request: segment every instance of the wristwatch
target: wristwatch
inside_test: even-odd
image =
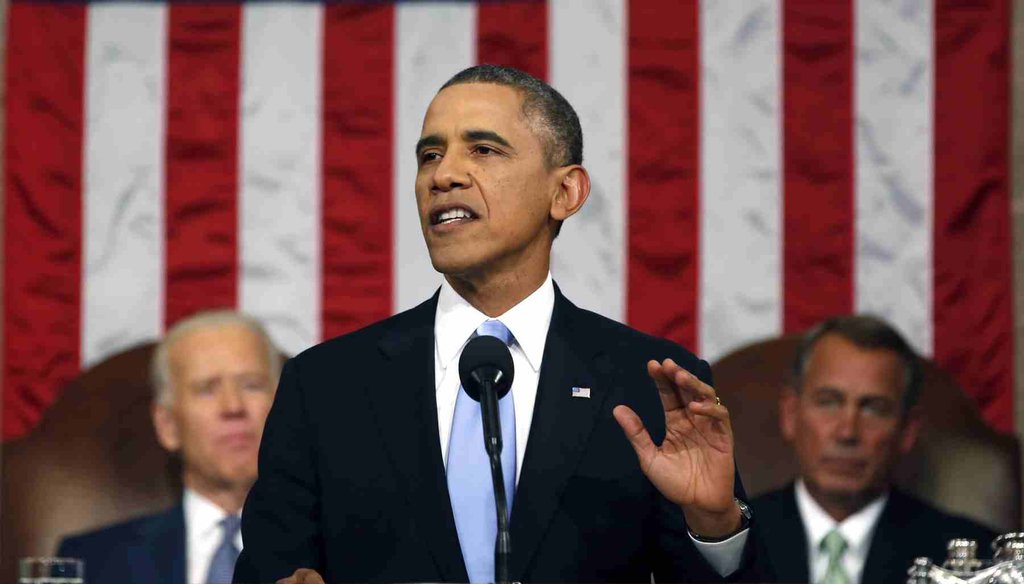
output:
[[[732,533],[719,537],[711,537],[699,535],[688,529],[689,535],[697,541],[704,543],[720,543],[733,537],[744,530],[749,529],[752,519],[752,510],[747,504],[737,498],[733,498],[740,511],[741,524],[738,530]]]

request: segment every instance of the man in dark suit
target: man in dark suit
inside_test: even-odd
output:
[[[258,446],[280,369],[280,356],[258,321],[231,311],[211,311],[184,319],[171,328],[154,353],[152,371],[155,394],[152,412],[158,440],[165,449],[180,454],[184,491],[182,503],[164,512],[64,539],[59,546],[58,556],[83,559],[89,584],[132,582],[142,584],[224,584],[229,582],[242,541],[238,530],[239,514],[246,495],[255,478]]]
[[[921,421],[917,403],[923,376],[918,357],[897,331],[881,320],[866,315],[831,318],[810,331],[801,342],[794,367],[794,383],[782,393],[780,410],[783,435],[794,447],[800,466],[800,477],[788,487],[759,497],[752,501],[776,575],[781,582],[805,582],[829,584],[903,584],[914,558],[925,556],[941,563],[946,558],[946,544],[953,538],[977,539],[980,548],[986,548],[995,534],[975,522],[947,514],[891,485],[891,477],[901,457],[913,448]]]
[[[494,581],[495,512],[480,426],[466,432],[475,408],[459,385],[458,358],[473,335],[495,335],[508,345],[516,368],[512,390],[500,403],[505,444],[502,462],[512,503],[510,578],[514,581],[647,582],[653,573],[661,581],[712,581],[724,577],[760,579],[755,542],[735,471],[729,413],[714,393],[707,364],[672,343],[643,334],[571,304],[549,277],[550,250],[562,222],[578,211],[589,194],[589,177],[582,163],[582,135],[576,113],[560,94],[539,80],[512,69],[484,65],[460,72],[440,90],[427,110],[416,152],[418,168],[415,190],[421,225],[433,266],[446,277],[439,293],[416,308],[308,350],[286,364],[261,448],[259,475],[242,512],[245,547],[236,567],[236,582]]]

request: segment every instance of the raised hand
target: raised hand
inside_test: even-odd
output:
[[[699,535],[716,537],[735,532],[741,524],[740,511],[733,498],[735,473],[732,430],[728,410],[721,403],[713,389],[670,359],[648,362],[648,372],[658,388],[665,414],[666,435],[661,445],[655,445],[639,416],[629,407],[620,405],[612,412],[637,454],[642,471],[666,498],[682,507],[690,530]]]

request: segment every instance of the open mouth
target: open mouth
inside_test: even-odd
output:
[[[431,214],[430,219],[432,226],[454,225],[471,221],[478,218],[476,214],[466,207],[455,206],[437,210]]]

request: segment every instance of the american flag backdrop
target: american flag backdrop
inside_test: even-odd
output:
[[[14,0],[9,7],[5,115],[3,438],[12,440],[30,430],[69,378],[108,356],[159,336],[170,323],[202,307],[237,307],[264,319],[279,346],[291,353],[414,305],[431,295],[440,281],[426,256],[414,205],[415,144],[426,105],[442,83],[456,71],[480,61],[515,65],[549,81],[574,104],[584,126],[585,158],[595,189],[581,214],[568,221],[554,247],[553,274],[575,303],[686,345],[710,361],[752,340],[801,330],[828,315],[866,310],[889,319],[922,351],[953,373],[997,429],[1013,430],[1013,332],[1008,152],[1010,0],[562,0],[507,2],[51,2]]]

